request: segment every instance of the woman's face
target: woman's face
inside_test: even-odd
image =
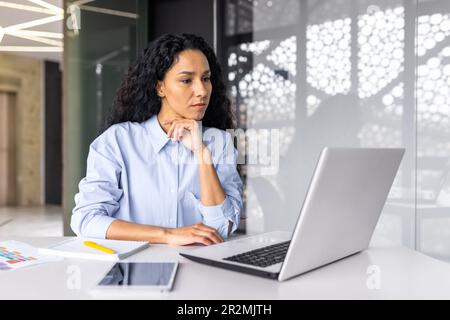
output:
[[[161,98],[161,112],[167,115],[178,116],[189,119],[200,120],[203,118],[211,96],[212,86],[210,79],[210,70],[208,61],[206,57],[201,51],[188,49],[179,53],[178,58],[166,73],[164,79],[158,83],[157,89],[157,93]]]

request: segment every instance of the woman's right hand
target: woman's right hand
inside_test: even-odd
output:
[[[218,233],[215,229],[201,223],[183,227],[176,228],[172,228],[166,229],[167,233],[167,244],[174,245],[187,245],[196,243],[200,243],[206,245],[216,244],[224,241],[222,237]]]

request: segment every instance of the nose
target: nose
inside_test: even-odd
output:
[[[207,97],[208,93],[207,83],[201,80],[197,81],[194,87],[194,92],[197,97]]]

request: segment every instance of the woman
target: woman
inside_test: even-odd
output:
[[[87,174],[79,184],[79,191],[76,195],[71,224],[73,231],[79,236],[125,240],[144,240],[153,243],[164,243],[178,245],[197,243],[208,245],[222,242],[229,234],[237,229],[242,205],[242,182],[236,169],[237,151],[234,147],[231,133],[224,131],[233,126],[230,105],[222,78],[221,69],[214,52],[201,37],[188,34],[175,35],[165,35],[157,39],[146,49],[130,70],[118,92],[107,130],[94,140],[90,146],[87,164]]]

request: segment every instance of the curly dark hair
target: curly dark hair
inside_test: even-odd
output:
[[[105,128],[117,123],[129,121],[136,122],[143,122],[151,116],[159,113],[161,106],[161,101],[156,92],[157,82],[163,80],[166,73],[177,58],[178,54],[186,49],[200,50],[206,57],[210,66],[212,90],[209,104],[202,121],[202,126],[213,127],[224,130],[234,128],[234,118],[231,108],[231,104],[226,95],[226,88],[223,80],[221,67],[213,50],[202,37],[192,34],[181,33],[183,34],[165,34],[151,42],[130,68],[118,91],[114,101],[112,110],[106,122]]]

